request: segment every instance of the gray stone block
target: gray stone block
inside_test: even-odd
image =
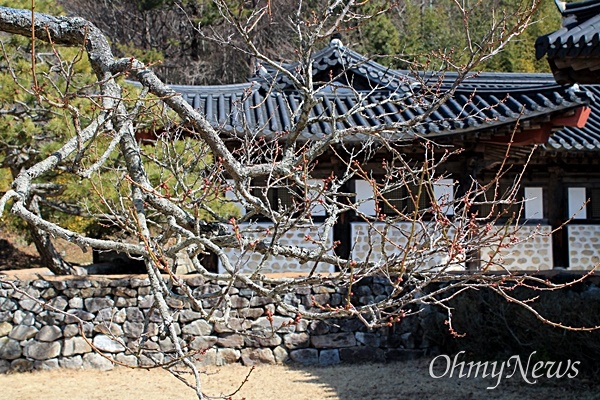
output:
[[[238,331],[244,331],[251,328],[252,324],[252,321],[240,318],[229,318],[227,325],[223,322],[218,322],[214,324],[214,329],[216,333],[224,333]]]
[[[7,298],[0,298],[0,311],[12,311],[16,309],[17,307],[15,302]]]
[[[145,315],[148,320],[157,323],[162,323],[163,321],[160,312],[157,308],[155,308],[151,309],[145,310]]]
[[[148,309],[152,307],[154,303],[154,296],[151,294],[150,294],[142,296],[138,296],[138,307],[142,309]]]
[[[231,305],[231,307],[235,309],[248,308],[250,305],[250,300],[244,297],[238,295],[234,295],[230,297]]]
[[[39,289],[46,289],[52,287],[51,283],[47,281],[43,280],[36,280],[31,282],[32,287]]]
[[[65,297],[61,296],[57,297],[55,297],[50,301],[50,305],[55,308],[59,310],[63,311],[69,306],[69,302]]]
[[[83,278],[79,279],[68,280],[67,285],[70,288],[82,289],[83,288],[90,288],[92,285],[90,281],[90,280]]]
[[[310,343],[310,336],[305,331],[301,333],[291,333],[284,335],[283,340],[284,344],[287,349],[292,350],[309,347]]]
[[[33,361],[22,358],[20,358],[12,361],[10,367],[11,371],[16,372],[28,372],[33,370]]]
[[[123,353],[119,353],[115,356],[115,360],[119,362],[133,367],[138,366],[139,362],[138,358],[136,356],[132,355],[126,355]]]
[[[5,321],[6,322],[0,322],[0,337],[2,337],[6,336],[12,331],[13,327],[14,326],[10,323]]]
[[[248,348],[241,351],[241,355],[242,363],[247,366],[257,365],[262,364],[275,364],[275,359],[273,353],[270,349],[261,348],[251,349]]]
[[[314,347],[319,349],[330,348],[334,348],[351,347],[356,346],[356,341],[353,333],[347,332],[343,332],[341,333],[337,333],[322,335],[316,335],[311,337],[311,342]]]
[[[221,349],[217,349],[216,365],[218,366],[235,363],[239,361],[241,357],[241,351],[229,348],[223,348]]]
[[[192,349],[197,350],[201,350],[208,349],[212,347],[217,343],[218,339],[216,336],[197,336],[191,341],[189,345]]]
[[[150,286],[150,283],[149,278],[141,279],[133,278],[135,279],[131,279],[130,283],[130,287],[132,288],[136,288]]]
[[[69,338],[75,336],[79,334],[79,326],[76,324],[68,324],[70,325],[65,325],[63,329],[63,335],[65,338]]]
[[[209,323],[204,320],[198,320],[186,325],[182,329],[182,333],[186,334],[198,336],[209,336],[213,330],[213,326]]]
[[[13,316],[11,312],[9,311],[0,311],[0,321],[3,322],[9,322],[13,320]]]
[[[130,338],[138,338],[142,335],[144,328],[144,323],[142,322],[134,322],[126,321],[123,325],[123,331],[126,336]]]
[[[42,291],[41,295],[40,296],[42,299],[47,300],[57,297],[58,293],[54,288],[49,288],[47,289]]]
[[[323,335],[329,333],[329,326],[326,322],[319,320],[314,320],[316,321],[311,321],[308,325],[308,331],[313,335]]]
[[[109,308],[114,306],[114,301],[109,298],[87,298],[84,300],[84,304],[87,311],[94,313],[100,310],[105,308]]]
[[[35,323],[35,316],[36,315],[31,312],[27,312],[20,310],[16,310],[13,315],[13,320],[14,324],[19,325],[29,325],[33,326]]]
[[[60,342],[44,342],[32,341],[24,348],[24,352],[27,357],[32,358],[36,360],[45,360],[57,357],[60,355],[61,350],[61,346]]]
[[[13,360],[19,358],[22,354],[22,350],[21,346],[17,340],[11,339],[5,336],[0,338],[0,359],[7,360]]]
[[[88,353],[92,351],[91,346],[87,343],[83,337],[75,337],[69,338],[64,340],[62,352],[63,357],[67,357],[75,355]]]
[[[319,364],[323,366],[326,366],[338,364],[342,361],[340,361],[339,350],[337,349],[327,349],[325,350],[321,350],[319,354]]]
[[[234,349],[237,348],[242,348],[244,344],[244,337],[239,334],[235,334],[224,334],[219,336],[217,341],[217,345],[221,347]]]
[[[0,359],[0,374],[4,374],[8,372],[10,369],[10,363],[8,360]]]
[[[134,289],[132,289],[124,287],[115,287],[112,291],[112,295],[118,297],[133,298],[137,296],[139,292]]]
[[[96,353],[88,353],[83,356],[83,368],[86,369],[108,370],[112,370],[114,368],[114,364],[109,360]]]
[[[115,300],[115,307],[122,308],[129,307],[133,307],[137,305],[137,298],[132,298],[116,297]]]
[[[79,355],[72,357],[64,357],[59,360],[59,365],[61,368],[72,369],[78,369],[83,367],[83,358]]]
[[[217,349],[213,348],[211,348],[196,358],[195,364],[202,366],[215,365],[217,365]]]
[[[274,315],[271,320],[265,316],[259,318],[253,322],[251,326],[253,330],[274,331],[281,333],[290,333],[295,331],[296,327],[293,323],[293,319],[289,317],[283,317]]]
[[[142,286],[144,287],[139,287],[137,290],[138,294],[138,298],[140,296],[147,296],[151,294],[152,292],[152,290],[150,286]]]
[[[127,321],[136,322],[144,322],[145,318],[143,312],[141,311],[136,307],[128,307],[126,310],[126,317]]]
[[[58,369],[59,367],[59,363],[58,359],[48,359],[50,360],[36,361],[34,362],[33,367],[36,370],[51,370]]]
[[[125,348],[122,344],[115,340],[105,335],[96,335],[93,340],[93,344],[98,350],[111,353],[116,353],[121,352],[125,350]]]
[[[385,362],[385,352],[381,349],[361,346],[359,347],[355,347],[343,348],[339,349],[340,358],[342,362],[349,363],[376,362]]]
[[[84,304],[82,299],[78,297],[73,297],[68,300],[68,304],[69,308],[75,309],[79,309],[83,308]]]
[[[275,360],[276,364],[281,364],[286,362],[289,361],[289,357],[288,352],[283,346],[279,346],[274,349],[273,348],[273,353]]]
[[[93,313],[85,311],[81,309],[72,309],[67,311],[68,315],[65,319],[65,323],[70,324],[78,322],[78,318],[84,321],[91,321],[96,317]]]
[[[406,349],[414,349],[416,348],[415,337],[412,332],[407,332],[399,336],[401,339],[403,344]]]
[[[97,333],[101,333],[109,336],[122,337],[124,334],[122,327],[119,324],[104,322],[99,324],[94,327],[93,332]]]
[[[66,289],[67,289],[67,285],[66,281],[58,280],[54,281],[54,279],[51,283],[52,286],[57,290],[62,291]]]
[[[367,346],[375,347],[379,347],[381,342],[380,338],[377,334],[368,332],[356,332],[355,335],[356,341],[360,344]]]
[[[57,326],[51,325],[47,325],[42,327],[36,335],[36,340],[46,342],[52,342],[62,337],[63,335],[61,329]]]
[[[9,335],[9,337],[18,341],[23,341],[35,337],[39,330],[33,326],[25,325],[18,325],[14,327]]]
[[[243,309],[232,310],[231,312],[231,316],[245,319],[249,319],[253,320],[258,318],[259,317],[264,314],[264,310],[261,308],[241,308]]]
[[[118,310],[114,308],[110,307],[106,308],[97,311],[94,321],[99,322],[111,321],[118,324],[122,324],[126,319],[126,310],[122,309]]]
[[[279,346],[282,342],[281,337],[276,333],[269,331],[252,331],[250,335],[245,337],[245,346],[250,347],[274,347]]]
[[[250,306],[252,307],[256,307],[263,306],[269,304],[271,304],[275,301],[269,297],[254,296],[250,298]]]
[[[139,366],[143,366],[141,367],[147,366],[149,367],[161,364],[164,362],[164,354],[160,352],[144,352],[146,353],[140,355],[138,362]]]
[[[294,350],[289,352],[289,356],[292,361],[304,365],[311,365],[318,364],[319,358],[319,350],[312,348],[306,348]]]
[[[64,322],[65,318],[64,314],[58,312],[48,311],[44,311],[39,314],[38,315],[37,320],[43,324],[48,325],[60,325]]]
[[[188,309],[184,310],[183,310],[178,313],[178,321],[181,323],[185,323],[197,320],[202,318],[202,314]]]

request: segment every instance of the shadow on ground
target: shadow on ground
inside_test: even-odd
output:
[[[457,378],[455,373],[451,379],[449,373],[442,377],[445,367],[444,359],[436,359],[433,371],[437,379],[431,377],[429,369],[432,358],[421,360],[379,364],[340,365],[332,367],[303,367],[292,364],[289,368],[303,372],[302,382],[322,387],[322,399],[349,400],[422,399],[462,400],[467,399],[526,399],[531,400],[600,399],[600,383],[581,377],[573,379],[544,379],[532,384],[526,383],[518,372],[511,378],[506,379],[507,372],[501,380],[493,378]],[[498,385],[493,389],[486,388]]]

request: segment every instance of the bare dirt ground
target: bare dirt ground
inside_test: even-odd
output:
[[[34,245],[26,242],[20,235],[8,231],[0,225],[0,271],[9,270],[36,268],[40,267],[39,257]],[[90,251],[84,253],[78,246],[58,238],[53,241],[57,249],[67,261],[79,265],[85,265],[92,262],[92,255]]]
[[[476,399],[525,399],[529,400],[600,399],[600,385],[583,378],[546,380],[529,386],[518,377],[502,380],[497,389],[487,391],[486,386],[494,385],[495,381],[488,379],[431,378],[429,374],[429,360],[385,364],[346,365],[331,367],[259,366],[251,373],[248,382],[231,399],[238,400],[288,399],[293,400],[355,400],[434,399],[453,400]],[[156,400],[160,399],[179,400],[196,398],[193,392],[164,370],[132,370],[118,368],[107,372],[84,370],[60,370],[0,375],[0,399],[35,400],[42,398],[48,400],[62,399],[95,400],[115,399],[126,400]],[[205,392],[210,395],[230,394],[235,391],[251,368],[238,365],[206,369],[203,381]]]

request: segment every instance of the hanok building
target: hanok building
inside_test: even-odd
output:
[[[528,199],[524,204],[524,234],[538,230],[541,234],[512,248],[504,258],[505,267],[512,269],[546,270],[558,267],[576,270],[588,269],[600,259],[600,225],[594,225],[594,221],[600,221],[600,176],[598,172],[600,143],[600,109],[593,104],[593,94],[600,96],[600,87],[563,86],[556,83],[550,74],[481,73],[470,76],[462,82],[451,98],[417,124],[397,133],[412,138],[406,153],[417,152],[419,141],[432,140],[439,144],[463,148],[460,158],[452,162],[452,180],[438,183],[435,195],[453,197],[453,181],[475,178],[483,180],[494,175],[498,164],[505,156],[508,142],[513,142],[508,162],[523,165],[534,147],[528,169],[521,184],[522,195]],[[375,126],[406,121],[425,114],[429,105],[414,102],[422,91],[444,89],[456,78],[451,74],[427,74],[416,80],[406,71],[392,70],[343,46],[339,39],[334,39],[327,47],[314,54],[312,67],[314,85],[324,85],[312,113],[330,118],[345,114],[359,103],[375,105],[335,123],[313,123],[303,131],[304,140],[309,140],[331,134],[336,127]],[[253,132],[270,135],[288,130],[293,121],[295,109],[301,104],[302,95],[290,79],[273,68],[262,67],[248,83],[207,87],[191,86],[173,86],[194,108],[199,109],[214,126],[232,132]],[[359,257],[370,251],[381,251],[366,238],[367,224],[349,215],[333,231],[330,240],[351,244],[337,251]],[[348,191],[356,194],[355,199],[364,213],[375,213],[374,203],[365,200],[373,197],[371,185],[359,178],[348,183]],[[274,256],[265,272],[302,271],[305,266]],[[287,238],[291,244],[305,245],[304,237],[309,231],[290,232]],[[319,166],[321,176],[329,176],[336,167],[323,156]],[[281,67],[293,72],[299,65],[283,63]],[[575,219],[564,229],[559,229],[571,216]],[[366,138],[356,135],[352,140],[359,142]],[[379,161],[385,158],[385,151],[381,151]],[[582,208],[588,197],[592,201]],[[268,222],[257,222],[267,228]],[[394,97],[396,101],[382,101]],[[314,210],[316,215],[325,210]]]
[[[575,3],[556,2],[562,17],[562,28],[555,32],[539,37],[536,42],[536,57],[540,59],[546,56],[556,82],[563,84],[585,84],[585,88],[594,94],[596,100],[590,104],[592,112],[586,126],[580,129],[566,128],[554,134],[544,148],[544,153],[564,161],[556,171],[559,193],[567,198],[566,207],[555,212],[556,216],[564,217],[574,215],[574,219],[565,229],[561,239],[568,242],[568,249],[563,247],[555,253],[554,266],[567,266],[572,269],[588,269],[600,262],[600,180],[598,156],[600,148],[600,107],[597,102],[600,97],[600,21],[600,0],[591,0]],[[589,201],[579,212],[577,204],[584,200]]]
[[[556,2],[562,17],[562,28],[555,32],[539,37],[536,42],[536,59],[547,58],[556,81],[561,84],[584,83],[593,84],[600,83],[600,1],[596,0],[574,3]]]

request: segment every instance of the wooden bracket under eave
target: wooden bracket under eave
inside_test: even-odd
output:
[[[497,144],[510,144],[514,146],[522,146],[536,144],[546,144],[552,133],[556,128],[566,127],[583,128],[587,121],[591,111],[591,108],[583,106],[572,110],[573,112],[567,116],[564,115],[551,118],[549,122],[543,123],[539,128],[522,130],[515,133],[497,137],[493,137],[487,142]]]
[[[586,106],[582,106],[575,109],[573,114],[568,116],[563,116],[555,117],[551,119],[553,126],[560,127],[568,127],[583,128],[585,125],[589,117],[591,112],[591,108]]]

